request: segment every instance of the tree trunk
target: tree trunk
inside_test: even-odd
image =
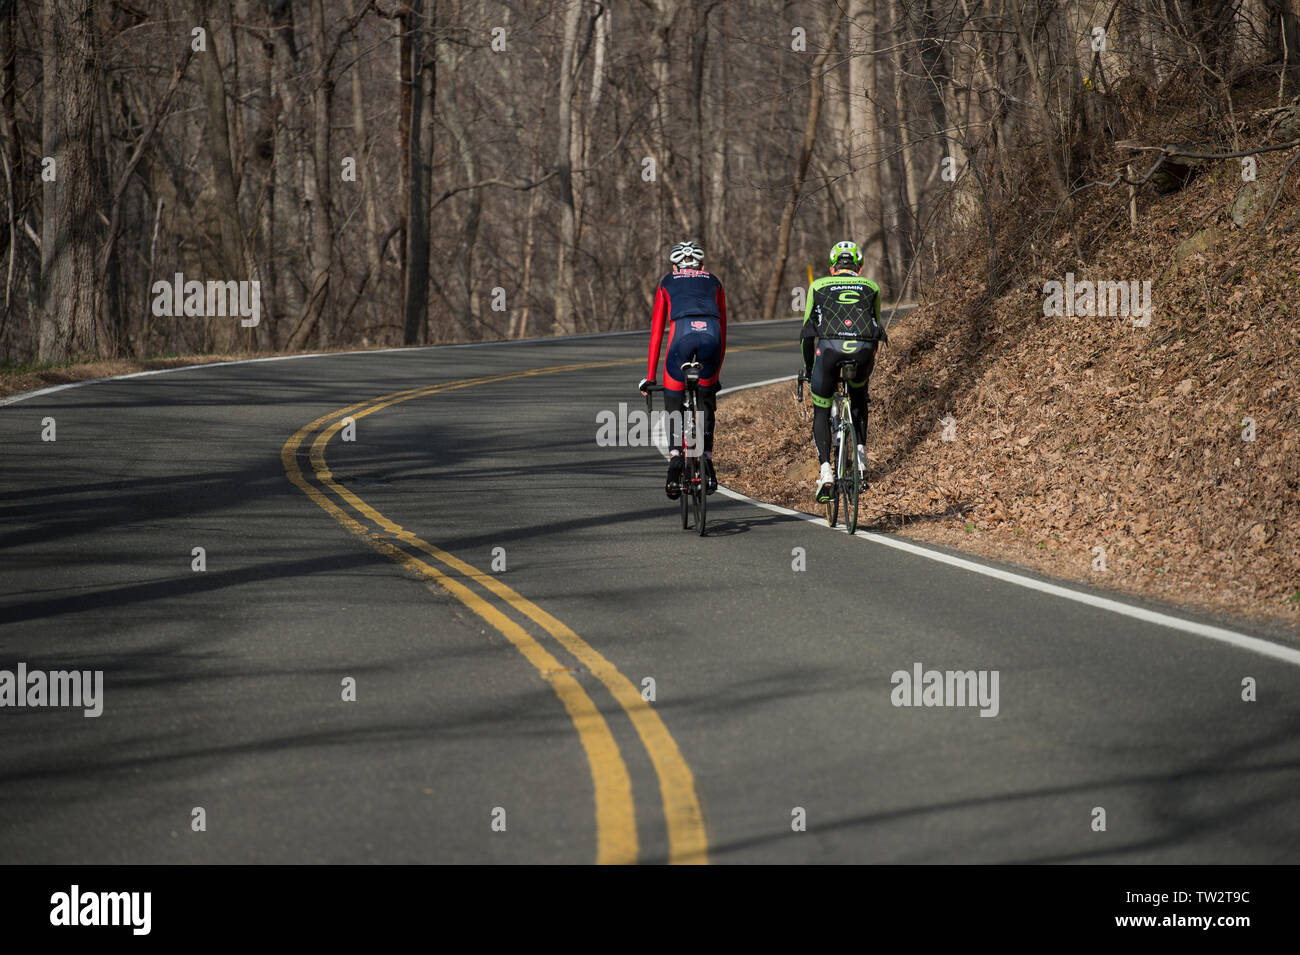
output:
[[[332,192],[333,171],[330,158],[333,82],[329,73],[323,0],[313,0],[311,12],[312,110],[312,175],[308,178],[307,207],[310,218],[311,250],[311,277],[308,296],[288,344],[289,351],[304,347],[314,331],[318,332],[319,347],[326,348],[331,344],[331,323],[328,314],[333,253]]]
[[[715,119],[712,130],[711,145],[708,159],[710,180],[706,209],[705,250],[717,260],[728,252],[723,248],[727,197],[727,144],[730,137],[728,107],[728,56],[720,55],[709,59],[709,67],[706,77],[709,93],[707,99]],[[725,36],[727,28],[727,6],[723,5],[719,13],[722,20],[718,30]]]
[[[368,267],[372,283],[379,283],[382,266],[380,255],[381,228],[379,224],[376,200],[376,185],[372,159],[373,151],[365,114],[360,42],[357,31],[353,31],[350,40],[350,51],[353,61],[351,68],[351,92],[353,119],[354,148],[359,148],[361,154],[356,156],[358,178],[362,189],[367,232],[365,244]],[[355,0],[345,0],[345,12],[350,21],[355,17]]]
[[[593,162],[592,150],[594,135],[605,88],[608,48],[612,26],[611,22],[612,14],[609,8],[604,7],[595,21],[595,46],[586,118],[581,129],[581,151],[573,157],[579,171],[575,171],[576,189],[578,204],[578,236],[582,235],[583,211],[586,206],[587,195],[592,175],[587,171]]]
[[[575,78],[573,60],[576,44],[581,6],[580,0],[564,0],[563,42],[559,65],[557,164],[561,209],[561,232],[557,258],[557,272],[553,334],[559,335],[572,334],[575,330],[574,304],[573,299],[575,266],[576,210],[573,190],[572,157],[574,129],[572,110]]]
[[[692,79],[691,83],[693,132],[692,151],[692,233],[693,238],[699,238],[703,236],[707,219],[706,215],[705,128],[703,99],[705,64],[708,51],[708,17],[715,4],[711,4],[705,8],[693,7],[692,14],[694,21],[691,37],[692,47]]]
[[[586,214],[589,204],[589,193],[595,177],[587,171],[593,162],[592,147],[606,80],[606,66],[612,15],[611,9],[607,6],[599,9],[593,22],[594,40],[593,63],[586,115],[578,126],[579,136],[575,138],[575,147],[570,154],[574,166],[573,187],[575,203],[575,237],[572,251],[575,267],[586,225]],[[604,319],[593,301],[581,310],[576,327],[580,330],[609,330],[606,325],[597,325]]]
[[[850,83],[853,35],[847,22],[843,28],[849,51],[839,51],[828,73],[828,85],[824,100],[825,130],[821,137],[823,147],[820,155],[826,183],[821,236],[813,261],[820,267],[820,247],[847,237],[853,237],[861,243],[861,235],[853,226],[859,187],[853,148],[854,130],[850,115],[854,93]]]
[[[426,0],[411,0],[410,11],[406,16],[407,31],[411,34],[409,67],[411,98],[407,156],[406,161],[409,169],[405,264],[404,309],[404,344],[413,345],[428,340],[428,294],[430,259],[431,184],[434,140],[434,99],[436,92],[436,61],[432,47],[434,16],[432,11],[426,12]]]
[[[901,14],[900,0],[891,0],[890,7],[894,28],[894,50],[889,59],[894,78],[895,108],[899,154],[897,162],[899,187],[898,204],[907,231],[901,244],[904,261],[897,263],[901,273],[894,301],[902,301],[907,293],[907,285],[920,277],[910,274],[911,262],[920,262],[920,251],[917,247],[920,237],[919,211],[921,198],[917,182],[915,152],[909,127],[910,121],[905,99],[904,51],[907,47],[906,24]]]
[[[474,269],[474,255],[482,213],[481,189],[469,189],[464,195],[467,207],[456,264],[462,293],[459,302],[447,302],[448,306],[458,315],[458,340],[466,340],[473,336],[482,320],[480,296]],[[454,140],[466,182],[473,183],[479,179],[477,153],[462,122],[457,105],[456,82],[458,59],[451,44],[439,42],[437,46],[445,78],[439,92],[443,97],[442,120]]]
[[[42,134],[44,155],[55,161],[55,181],[42,183],[44,193],[41,250],[41,293],[42,311],[38,342],[38,359],[44,362],[96,356],[98,316],[94,314],[95,261],[99,231],[93,161],[96,93],[100,72],[95,62],[93,0],[44,0],[42,15],[43,119]]]
[[[226,104],[226,95],[218,46],[206,14],[206,4],[194,3],[190,10],[195,22],[204,28],[206,35],[206,51],[197,53],[205,110],[205,137],[213,173],[214,213],[219,229],[221,246],[218,257],[222,274],[203,278],[224,281],[250,279],[249,266],[245,248],[244,233],[239,214],[238,191],[235,181]],[[232,351],[239,329],[238,321],[228,317],[208,317],[208,328],[214,347],[221,352]]]
[[[1285,74],[1293,92],[1300,89],[1300,20],[1290,0],[1262,0],[1269,15],[1269,23],[1264,32],[1266,36],[1274,37],[1273,49],[1280,62],[1285,58]]]
[[[850,26],[849,89],[848,154],[851,171],[852,193],[849,205],[848,233],[861,245],[864,255],[864,269],[867,274],[878,274],[887,257],[882,233],[878,233],[880,201],[878,167],[880,162],[878,116],[874,62],[875,56],[876,17],[868,0],[851,0],[847,9]]]
[[[93,312],[98,318],[98,353],[104,357],[119,357],[126,342],[128,329],[124,326],[121,296],[121,263],[115,240],[122,197],[116,196],[114,186],[110,178],[110,151],[115,147],[109,119],[109,86],[113,81],[112,75],[101,78],[97,91],[98,106],[96,119],[99,125],[98,135],[101,146],[94,158],[98,204],[102,211],[108,197],[113,197],[108,229],[103,234],[103,245],[97,254]]]
[[[1051,113],[1051,106],[1041,72],[1041,66],[1034,40],[1034,25],[1031,15],[1034,11],[1031,0],[1011,0],[1017,41],[1028,70],[1035,117],[1042,142],[1041,147],[1046,156],[1054,190],[1059,199],[1064,199],[1067,194],[1065,170],[1060,153],[1060,142]],[[1027,11],[1021,8],[1027,3],[1032,7]]]
[[[539,214],[542,189],[538,187],[530,191],[523,251],[523,269],[521,295],[522,307],[518,314],[517,325],[513,314],[510,338],[521,338],[527,335],[531,311],[533,263],[535,242],[534,238],[536,221]],[[539,175],[539,171],[534,169],[534,180]]]
[[[874,74],[872,94],[876,102],[879,115],[875,133],[876,158],[875,163],[876,191],[878,199],[878,215],[875,224],[879,231],[882,256],[878,282],[892,289],[900,272],[901,249],[899,237],[899,221],[897,193],[893,182],[893,165],[890,153],[884,106],[885,95],[882,91],[881,75],[888,66],[884,56],[872,56],[869,72]]]
[[[654,20],[652,52],[652,72],[655,101],[655,118],[652,147],[647,148],[647,154],[653,157],[657,167],[657,248],[662,249],[666,245],[670,203],[677,215],[681,230],[689,232],[690,224],[686,219],[677,198],[675,153],[670,149],[672,118],[672,67],[670,34],[679,9],[679,0],[653,0]]]
[[[837,9],[832,16],[832,23],[825,49],[815,59],[812,66],[810,101],[803,145],[783,213],[778,236],[778,244],[764,301],[763,320],[770,320],[774,318],[788,254],[794,216],[808,166],[813,152],[823,96],[822,71],[834,46],[842,18]]]
[[[26,200],[30,187],[23,156],[17,119],[15,91],[16,77],[16,50],[14,40],[17,28],[17,3],[12,1],[5,3],[0,1],[2,24],[0,31],[0,132],[3,136],[3,164],[7,213],[7,231],[4,261],[0,265],[4,272],[4,305],[6,318],[11,308],[21,230],[19,223],[19,210],[26,208]]]

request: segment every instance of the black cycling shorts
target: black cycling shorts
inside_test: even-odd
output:
[[[810,380],[813,402],[816,407],[829,407],[838,382],[840,366],[846,362],[856,361],[859,367],[850,382],[851,389],[865,388],[874,365],[876,342],[839,339],[821,339],[818,343],[815,360]]]

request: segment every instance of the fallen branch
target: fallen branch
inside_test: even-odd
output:
[[[1278,188],[1272,201],[1265,215],[1261,221],[1259,228],[1262,231],[1278,202],[1290,171],[1300,157],[1300,151],[1296,155],[1292,157],[1284,168],[1280,180]]]
[[[1300,145],[1300,138],[1283,143],[1230,153],[1201,153],[1185,151],[1173,145],[1159,146],[1145,146],[1137,145],[1131,140],[1119,141],[1114,144],[1115,149],[1128,149],[1136,151],[1151,151],[1160,152],[1166,157],[1173,157],[1208,160],[1240,158],[1263,153],[1287,149]]]

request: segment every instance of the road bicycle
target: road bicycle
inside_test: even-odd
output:
[[[860,492],[866,487],[855,450],[857,441],[848,389],[850,383],[857,375],[859,364],[856,359],[840,364],[836,392],[832,397],[830,430],[831,434],[831,457],[834,482],[830,498],[824,505],[828,526],[836,527],[842,509],[847,533],[855,534],[858,521]],[[797,400],[803,402],[803,383],[809,380],[802,370],[798,376]]]
[[[681,427],[681,450],[683,461],[682,490],[680,496],[682,530],[691,528],[692,520],[700,536],[705,536],[707,513],[707,482],[703,454],[703,429],[696,426],[699,421],[697,397],[702,366],[692,354],[691,360],[681,365],[682,379],[685,385]],[[662,385],[647,386],[646,392],[666,390]],[[646,393],[647,413],[651,410],[651,395]]]

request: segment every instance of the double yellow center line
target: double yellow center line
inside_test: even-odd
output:
[[[298,430],[282,447],[281,461],[290,481],[346,529],[405,568],[435,582],[507,638],[558,695],[577,731],[589,765],[595,792],[598,864],[635,863],[639,852],[632,783],[619,747],[600,709],[582,686],[518,617],[535,624],[575,658],[604,686],[625,712],[646,749],[659,781],[671,863],[707,863],[707,837],[692,773],[664,722],[626,676],[565,624],[493,576],[409,532],[334,480],[324,456],[329,442],[350,416],[354,421],[400,403],[445,392],[511,379],[638,363],[640,358],[613,361],[576,363],[453,381],[395,392],[330,412]],[[308,479],[299,463],[304,444],[314,434],[307,456],[314,481]]]

